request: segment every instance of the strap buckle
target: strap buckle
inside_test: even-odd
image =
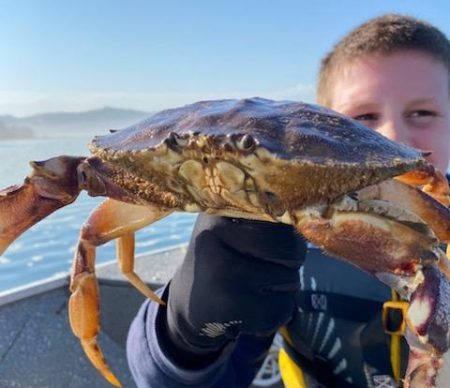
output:
[[[399,335],[403,336],[405,332],[406,328],[406,319],[405,319],[409,305],[409,303],[405,301],[391,301],[384,302],[383,306],[382,321],[383,321],[384,331],[388,334],[395,335]]]

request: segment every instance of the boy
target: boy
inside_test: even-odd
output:
[[[386,15],[363,24],[340,41],[331,53],[326,56],[320,69],[317,95],[318,103],[358,120],[389,138],[423,150],[433,151],[429,159],[440,171],[447,172],[450,155],[450,45],[448,40],[440,31],[429,25],[411,18],[393,15]],[[376,307],[370,319],[362,316],[373,302],[381,303],[392,298],[390,290],[348,264],[334,260],[311,250],[302,270],[304,294],[314,293],[326,296],[334,311],[348,311],[348,305],[354,304],[359,307],[346,313],[322,313],[321,322],[333,322],[335,330],[328,341],[341,344],[332,357],[320,350],[320,341],[312,341],[307,329],[301,331],[299,342],[304,341],[304,345],[314,356],[301,355],[295,360],[307,369],[308,361],[313,361],[315,368],[308,371],[326,385],[338,385],[339,376],[357,386],[376,385],[376,381],[395,386],[387,374],[392,374],[397,382],[403,373],[407,359],[407,348],[403,342],[401,351],[394,346],[400,346],[398,336],[382,336],[381,307]],[[289,324],[290,331],[304,322],[310,321],[316,324],[320,316],[320,311],[305,311]],[[332,370],[331,375],[324,379],[323,374]],[[374,356],[378,358],[375,363],[370,361]],[[319,363],[324,356],[327,363]]]
[[[389,339],[384,333],[380,318],[383,302],[390,297],[390,290],[375,280],[350,266],[313,251],[314,259],[308,260],[299,275],[298,268],[304,260],[305,242],[288,226],[201,215],[198,220],[185,261],[161,294],[168,307],[161,307],[149,302],[143,305],[130,330],[127,349],[130,368],[139,387],[242,387],[250,384],[277,329],[285,323],[286,350],[281,358],[285,384],[298,387],[315,386],[338,387],[396,386],[392,379],[400,374],[398,359],[391,366]],[[415,19],[388,15],[366,23],[343,39],[323,62],[319,80],[318,101],[361,121],[387,136],[420,148],[434,151],[431,160],[439,168],[445,171],[449,160],[450,62],[450,44],[447,38],[435,28]],[[336,317],[334,313],[304,309],[305,297],[312,291],[321,291],[329,304],[349,300],[347,306],[361,306],[365,313],[361,318],[356,308],[345,317],[339,308]],[[300,284],[303,292],[298,292],[293,284]]]

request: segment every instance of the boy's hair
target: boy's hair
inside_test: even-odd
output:
[[[440,30],[428,23],[412,17],[392,14],[388,14],[370,20],[359,26],[344,37],[322,61],[319,73],[317,91],[317,103],[329,107],[331,103],[331,92],[334,80],[340,68],[347,63],[363,55],[374,54],[386,55],[402,51],[411,50],[422,51],[442,63],[446,68],[450,77],[450,41]]]

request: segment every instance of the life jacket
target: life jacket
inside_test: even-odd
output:
[[[281,330],[284,340],[284,346],[279,355],[280,371],[286,388],[336,387],[343,388],[369,387],[380,388],[397,387],[406,370],[408,347],[402,335],[404,331],[404,316],[407,306],[406,302],[399,301],[397,295],[389,288],[370,275],[349,264],[330,257],[315,248],[310,248],[300,274],[300,291],[297,296],[297,309],[292,320]]]

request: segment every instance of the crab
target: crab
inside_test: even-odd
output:
[[[405,381],[405,387],[433,387],[444,354],[450,347],[450,265],[441,245],[450,239],[449,189],[445,177],[426,161],[427,153],[393,142],[351,119],[321,107],[295,102],[280,102],[258,98],[239,100],[205,101],[161,112],[134,126],[95,138],[90,145],[91,157],[58,156],[44,161],[31,162],[32,171],[22,185],[10,187],[0,192],[0,254],[25,230],[56,210],[73,202],[82,189],[92,196],[108,197],[91,214],[81,230],[71,273],[69,315],[71,326],[91,362],[112,385],[121,386],[105,360],[97,340],[100,328],[99,293],[95,272],[95,249],[110,240],[117,239],[118,262],[121,270],[134,286],[149,298],[163,304],[134,271],[134,232],[176,211],[201,212],[223,216],[290,224],[315,245],[373,275],[396,290],[408,302],[406,337],[410,347],[410,356]]]

